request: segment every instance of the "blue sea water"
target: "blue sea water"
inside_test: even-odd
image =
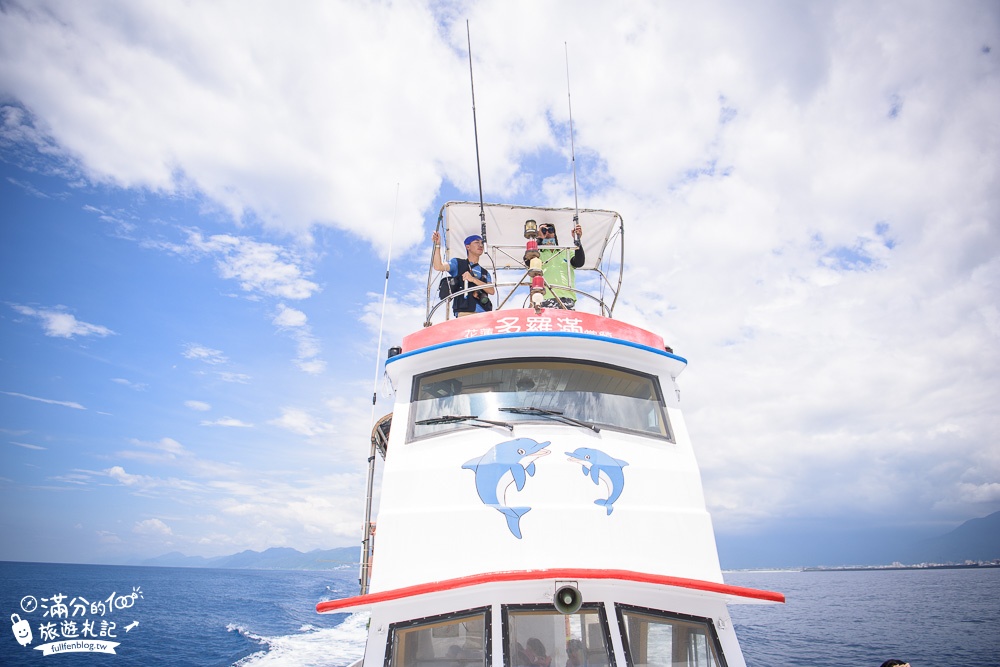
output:
[[[266,571],[12,563],[0,563],[0,613],[28,621],[34,635],[31,645],[21,646],[10,628],[0,640],[0,665],[168,665],[199,667],[256,667],[274,665],[347,667],[363,653],[367,619],[366,615],[317,615],[315,603],[356,593],[356,571]],[[783,592],[789,601],[784,605],[734,605],[729,608],[749,666],[876,667],[891,656],[909,660],[914,667],[1000,667],[1000,569],[836,572],[727,572],[726,583]],[[33,646],[63,640],[63,630],[80,635],[85,621],[90,621],[91,633],[78,641],[115,641],[115,654],[61,652],[45,656]],[[54,620],[43,614],[57,610],[65,604],[67,615],[58,617],[45,643],[39,627]],[[100,637],[102,620],[112,637]],[[62,627],[62,621],[74,621],[75,627]]]
[[[1000,667],[1000,568],[976,569],[937,569],[785,572],[735,572],[725,574],[726,583],[785,593],[785,605],[730,605],[730,613],[749,667],[766,667],[786,665],[879,667],[889,657],[909,661],[912,667]]]

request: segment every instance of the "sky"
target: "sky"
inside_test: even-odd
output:
[[[359,544],[374,391],[378,417],[392,409],[378,381],[385,348],[421,326],[431,231],[445,200],[478,200],[475,134],[486,201],[572,207],[575,152],[579,206],[617,210],[625,221],[625,281],[615,316],[660,334],[690,364],[678,382],[724,564],[792,565],[852,555],[835,549],[940,533],[1000,509],[1000,7],[997,2],[476,2],[206,2],[5,0],[0,7],[0,353],[0,560],[122,563],[172,552],[208,556],[286,546],[304,551]],[[473,124],[468,45],[471,36],[477,126]]]

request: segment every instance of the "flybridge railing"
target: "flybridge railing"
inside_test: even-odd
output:
[[[554,299],[555,308],[566,308],[558,294],[573,293],[576,302],[574,309],[611,318],[621,289],[624,258],[623,221],[616,212],[588,209],[582,210],[488,204],[484,206],[486,236],[485,251],[478,263],[490,272],[491,285],[496,290],[491,300],[494,310],[536,307],[531,298],[533,287],[538,291],[538,280],[524,260],[530,241],[524,223],[531,219],[538,225],[551,224],[567,238],[578,220],[583,230],[581,245],[587,257],[583,266],[575,269],[575,284],[548,283],[542,276],[542,289],[545,299]],[[467,256],[464,240],[469,235],[481,235],[479,203],[449,202],[440,211],[436,230],[445,241],[443,261]],[[425,326],[431,326],[435,321],[453,317],[451,305],[453,299],[482,289],[478,286],[469,286],[440,298],[438,287],[442,278],[448,277],[448,273],[435,271],[432,258],[427,277]],[[561,250],[572,257],[578,246],[560,244],[541,248]]]

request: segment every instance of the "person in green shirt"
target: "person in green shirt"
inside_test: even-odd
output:
[[[549,287],[545,293],[546,298],[540,305],[544,308],[560,308],[559,301],[568,309],[574,309],[576,301],[576,292],[572,291],[575,286],[575,269],[581,267],[585,262],[585,254],[581,243],[582,229],[578,222],[573,229],[575,250],[569,248],[547,247],[559,245],[554,225],[550,223],[542,223],[538,229],[538,246],[544,280]]]

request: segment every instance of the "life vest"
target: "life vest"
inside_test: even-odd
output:
[[[456,296],[453,300],[453,310],[455,314],[462,312],[477,312],[477,304],[481,306],[484,311],[492,311],[493,306],[488,294],[482,291],[475,291]],[[450,277],[452,293],[460,291],[465,288],[465,282],[461,277],[467,270],[475,274],[471,267],[479,267],[482,275],[480,279],[490,283],[490,276],[488,271],[478,263],[470,265],[467,259],[457,258],[457,275]],[[480,296],[486,297],[483,301],[479,300]]]

